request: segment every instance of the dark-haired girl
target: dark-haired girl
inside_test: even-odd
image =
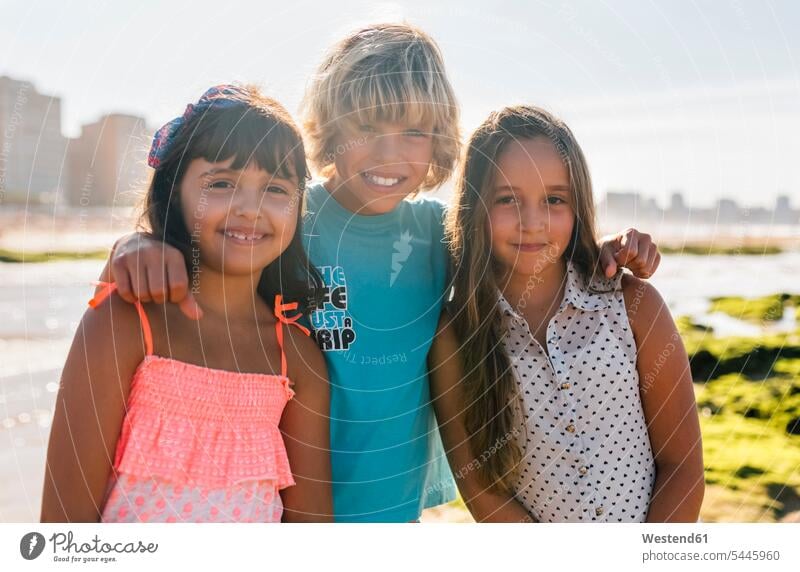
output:
[[[152,236],[185,252],[194,298],[203,310],[200,321],[189,320],[176,305],[126,304],[115,292],[117,283],[103,284],[79,326],[63,372],[49,444],[42,512],[43,521],[166,522],[278,522],[282,520],[329,520],[332,513],[329,452],[329,394],[325,364],[320,352],[297,320],[312,298],[319,278],[306,259],[298,234],[307,169],[300,133],[283,107],[252,88],[229,85],[214,87],[156,134],[148,161],[155,171],[147,196],[144,220]]]

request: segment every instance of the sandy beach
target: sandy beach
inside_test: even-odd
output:
[[[102,259],[32,264],[0,264],[0,376],[0,522],[38,521],[46,447],[61,368],[70,345],[72,337],[92,291],[90,281],[97,278],[103,263]],[[800,252],[793,251],[773,256],[694,256],[666,255],[654,281],[675,315],[688,315],[717,322],[713,326],[724,333],[734,334],[749,326],[729,317],[706,315],[710,297],[724,295],[759,296],[784,291],[797,291],[800,272]],[[422,521],[470,521],[470,517],[461,507],[448,505],[426,511]],[[83,241],[87,249],[108,244],[114,236],[101,233]],[[797,327],[793,316],[783,326],[790,330]],[[25,233],[24,228],[4,233],[4,240],[15,233]],[[49,241],[50,232],[39,238],[41,244]]]

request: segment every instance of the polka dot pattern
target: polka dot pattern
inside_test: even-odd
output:
[[[538,520],[544,522],[643,522],[646,518],[655,476],[655,465],[640,397],[635,343],[628,319],[621,287],[622,273],[611,279],[596,278],[588,285],[577,269],[569,262],[564,296],[558,311],[547,326],[547,353],[535,339],[525,319],[499,294],[499,302],[505,330],[504,344],[518,383],[523,430],[518,441],[524,454],[515,496]]]
[[[108,498],[103,509],[101,522],[280,522],[283,512],[283,505],[275,482],[266,480],[244,482],[231,487],[209,489],[198,487],[181,486],[156,477],[143,478],[122,474],[110,482]]]

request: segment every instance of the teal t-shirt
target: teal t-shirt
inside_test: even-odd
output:
[[[373,216],[359,216],[342,207],[321,184],[313,184],[307,191],[307,211],[303,225],[304,242],[310,259],[321,274],[326,287],[321,307],[310,315],[312,334],[325,356],[329,372],[331,396],[331,453],[335,520],[340,521],[404,522],[417,519],[423,509],[455,499],[455,486],[445,457],[430,400],[427,357],[442,309],[446,287],[447,253],[443,238],[443,203],[428,198],[402,202],[390,213]]]

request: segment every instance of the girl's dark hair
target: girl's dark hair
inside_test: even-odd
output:
[[[289,179],[296,177],[299,182],[298,197],[301,203],[306,184],[310,177],[300,131],[285,108],[275,100],[261,94],[257,88],[243,85],[235,96],[227,96],[225,105],[211,105],[207,110],[189,117],[181,127],[154,173],[145,198],[139,223],[153,236],[182,251],[187,263],[187,271],[191,274],[191,235],[186,226],[179,199],[180,184],[192,160],[199,158],[212,162],[219,162],[233,159],[230,169],[240,170],[252,163],[274,175]],[[297,230],[289,245],[276,260],[263,270],[257,292],[271,306],[277,294],[282,294],[287,301],[298,301],[301,311],[307,312],[315,307],[322,283],[319,273],[310,263],[302,244],[302,229],[303,209],[298,207]]]

